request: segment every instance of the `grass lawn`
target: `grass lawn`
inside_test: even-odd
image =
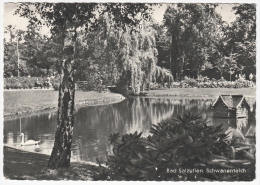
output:
[[[254,88],[240,88],[236,89],[232,88],[173,88],[169,89],[165,88],[166,89],[156,90],[152,90],[148,91],[149,96],[191,96],[196,97],[205,96],[218,97],[218,95],[223,94],[227,95],[236,94],[242,94],[247,97],[255,97],[256,93],[256,89]]]
[[[4,116],[8,116],[24,114],[34,112],[53,109],[57,108],[58,104],[58,91],[36,90],[22,90],[20,91],[4,91]],[[76,106],[83,106],[89,104],[95,104],[107,102],[114,102],[122,100],[124,98],[122,95],[113,93],[99,93],[91,91],[89,92],[76,91],[75,98],[75,102]]]
[[[194,97],[199,99],[202,98],[210,98],[215,99],[221,94],[225,95],[240,94],[244,95],[246,99],[250,106],[253,106],[256,100],[256,88],[236,88],[238,89],[230,88],[174,88],[168,89],[170,88],[163,88],[165,89],[157,90],[151,90],[147,92],[149,97],[165,97],[174,96],[174,98],[184,98],[182,97],[189,98],[194,98]]]
[[[91,175],[97,166],[85,163],[71,163],[70,169],[57,169],[53,170],[47,168],[47,164],[49,156],[41,154],[27,152],[7,147],[4,147],[4,176],[6,179],[19,180],[92,180]]]

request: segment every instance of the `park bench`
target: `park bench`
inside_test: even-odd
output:
[[[77,81],[76,88],[76,90],[86,90],[88,85],[88,82],[86,81]]]

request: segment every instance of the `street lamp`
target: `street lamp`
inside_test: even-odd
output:
[[[19,33],[17,33],[17,50],[18,64],[18,78],[20,76],[19,71]]]
[[[230,74],[230,82],[231,80],[231,75],[234,74],[234,70],[232,69],[231,68],[229,72]]]

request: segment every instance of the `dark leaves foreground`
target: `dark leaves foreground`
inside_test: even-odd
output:
[[[98,160],[100,167],[98,171],[93,178],[95,180],[142,180],[159,181],[163,180],[182,181],[204,181],[211,180],[224,181],[235,181],[239,180],[246,181],[252,181],[255,177],[255,158],[243,149],[242,145],[247,145],[236,141],[228,142],[227,137],[222,130],[222,125],[216,127],[208,126],[206,120],[202,120],[200,116],[189,114],[185,114],[179,116],[171,122],[160,123],[151,127],[151,135],[147,137],[142,137],[142,133],[126,134],[120,138],[119,134],[111,134],[109,140],[113,148],[113,155],[108,156],[107,162],[102,162]],[[242,169],[246,169],[246,173],[206,173],[206,169]],[[194,172],[190,173],[185,172],[179,173],[179,169],[192,169],[203,170],[204,173],[198,173]],[[246,146],[247,150],[249,145]],[[254,146],[249,146],[253,148]]]

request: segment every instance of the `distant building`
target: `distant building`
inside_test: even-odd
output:
[[[241,118],[245,117],[248,118],[248,113],[250,109],[250,107],[248,103],[246,101],[244,96],[242,95],[220,95],[216,101],[212,104],[214,111],[214,115],[215,117],[228,118]]]

